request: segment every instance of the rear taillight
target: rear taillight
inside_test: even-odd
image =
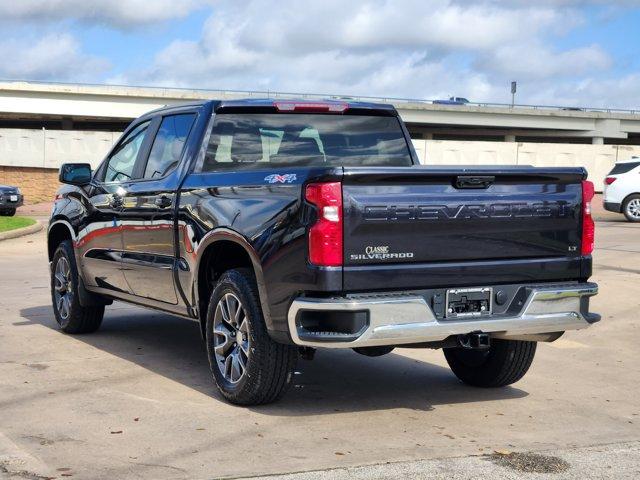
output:
[[[318,216],[316,223],[309,229],[309,263],[319,266],[343,266],[343,222],[342,199],[342,187],[340,182],[329,182],[327,183],[314,183],[307,185],[305,193],[306,200],[317,208]]]
[[[588,255],[592,253],[594,249],[595,227],[591,212],[591,202],[594,196],[594,184],[590,181],[582,181],[582,246],[581,251],[582,255]]]
[[[614,183],[617,179],[616,177],[607,177],[604,182],[606,185],[610,185]]]

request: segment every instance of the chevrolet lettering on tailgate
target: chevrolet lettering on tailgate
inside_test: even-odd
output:
[[[451,206],[443,205],[397,205],[365,206],[364,211],[364,220],[369,221],[385,220],[389,221],[414,220],[449,220],[483,218],[515,218],[538,217],[562,218],[572,214],[573,209],[566,202],[538,202],[536,203],[500,203],[488,205],[475,204]]]

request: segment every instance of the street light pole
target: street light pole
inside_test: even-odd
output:
[[[517,83],[516,81],[512,81],[511,84],[511,91],[512,97],[511,106],[513,109],[515,102],[515,94],[517,90]]]

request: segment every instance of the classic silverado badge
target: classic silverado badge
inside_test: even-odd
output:
[[[270,184],[283,183],[293,183],[297,178],[296,174],[272,174],[265,177],[264,180]]]
[[[359,260],[373,260],[402,259],[408,259],[414,256],[413,252],[407,252],[395,253],[389,251],[389,246],[385,245],[381,246],[366,246],[364,254],[351,254],[350,259],[354,261]]]

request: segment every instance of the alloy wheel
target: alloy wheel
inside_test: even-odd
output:
[[[637,198],[632,200],[627,204],[627,214],[635,219],[640,219],[640,199]]]
[[[216,363],[225,380],[234,384],[239,382],[245,374],[250,354],[250,345],[247,314],[241,302],[234,293],[225,293],[217,303],[213,323],[213,343]]]
[[[62,320],[66,320],[70,317],[72,298],[73,294],[71,272],[69,261],[64,257],[60,257],[56,265],[54,275],[54,288],[55,304],[59,315]]]

